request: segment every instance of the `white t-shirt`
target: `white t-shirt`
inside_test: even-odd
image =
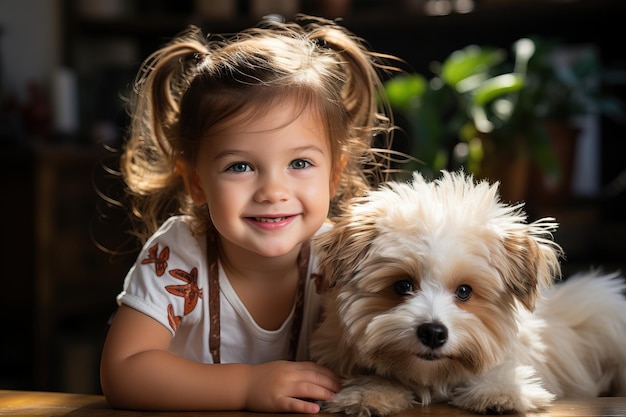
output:
[[[173,336],[169,350],[179,356],[202,363],[214,363],[209,348],[210,322],[208,284],[208,267],[205,235],[193,236],[189,226],[190,218],[185,216],[175,216],[168,219],[146,243],[125,279],[123,290],[117,297],[118,304],[125,304],[155,319],[169,330]],[[220,263],[219,269],[221,342],[220,347],[221,363],[244,363],[255,364],[288,358],[289,342],[294,314],[294,309],[280,328],[276,330],[267,330],[260,327],[254,320],[232,287]],[[305,282],[302,324],[295,360],[308,360],[308,348],[309,338],[319,318],[320,300],[316,285],[317,259],[312,250]],[[333,227],[326,222],[317,233]]]

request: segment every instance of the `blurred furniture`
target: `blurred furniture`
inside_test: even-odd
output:
[[[99,367],[100,351],[106,331],[108,319],[115,309],[115,296],[121,289],[123,278],[130,265],[130,259],[118,259],[102,251],[98,245],[106,244],[105,240],[114,241],[123,237],[123,224],[111,224],[100,227],[102,213],[97,211],[104,201],[97,193],[97,187],[101,186],[104,176],[100,169],[106,154],[97,148],[59,147],[35,150],[37,166],[35,177],[35,226],[34,337],[33,385],[37,389],[46,389],[86,393],[99,393]]]

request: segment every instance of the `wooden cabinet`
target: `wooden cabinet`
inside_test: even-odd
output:
[[[101,166],[107,163],[106,152],[92,149],[56,147],[35,151],[36,168],[35,181],[35,221],[34,344],[34,388],[72,392],[99,393],[98,365],[108,319],[115,309],[115,296],[121,290],[124,277],[133,259],[109,255],[98,246],[124,239],[124,224],[106,212],[105,200],[97,194],[97,187],[107,188],[107,184],[118,179],[108,178]]]

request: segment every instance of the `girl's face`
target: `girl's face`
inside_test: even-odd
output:
[[[314,113],[305,111],[293,121],[294,105],[285,99],[264,116],[232,125],[217,136],[213,136],[204,141],[200,148],[196,171],[189,180],[188,188],[196,204],[207,204],[215,227],[221,236],[225,247],[236,247],[266,257],[277,257],[288,253],[315,233],[327,217],[330,200],[335,188],[332,172],[331,149],[322,124]]]

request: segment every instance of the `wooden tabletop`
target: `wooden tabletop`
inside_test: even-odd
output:
[[[111,409],[103,396],[65,393],[0,390],[0,416],[8,416],[51,417],[55,416],[76,417],[109,417],[114,416],[137,417],[157,415],[161,417],[179,416],[194,417],[238,417],[271,416],[267,414],[244,412],[149,412],[118,410]],[[550,409],[540,413],[527,413],[526,417],[540,417],[603,416],[626,416],[626,397],[604,397],[591,400],[582,401],[578,400],[560,400],[554,403]],[[399,414],[394,417],[409,417],[422,415],[456,417],[477,415],[443,404],[436,404],[426,407],[417,407],[413,409]],[[283,417],[303,415],[276,414]]]

